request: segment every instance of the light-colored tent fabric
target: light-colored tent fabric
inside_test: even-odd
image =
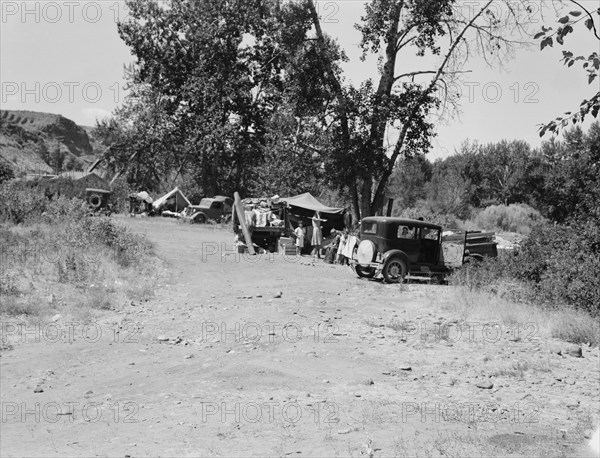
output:
[[[189,201],[181,191],[177,187],[171,191],[158,199],[153,203],[153,207],[158,210],[167,202],[170,198],[175,197],[176,201],[176,205],[179,210],[191,205]]]
[[[281,198],[280,200],[285,201],[290,205],[318,212],[332,214],[341,214],[344,212],[344,208],[327,207],[320,202],[313,196],[308,192],[297,196],[285,198]]]
[[[148,203],[153,203],[153,200],[147,192],[143,191],[138,193],[137,192],[136,197],[139,199]]]

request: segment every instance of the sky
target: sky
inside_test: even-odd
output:
[[[90,1],[18,1],[0,0],[0,103],[2,108],[58,113],[82,125],[93,126],[97,118],[106,117],[123,102],[126,92],[123,66],[136,60],[118,35],[116,23],[128,13],[122,0]],[[469,71],[457,88],[461,94],[461,114],[436,123],[437,131],[429,157],[434,160],[451,154],[467,139],[485,143],[515,139],[527,140],[534,147],[540,144],[537,125],[578,107],[580,102],[597,91],[599,86],[588,85],[584,71],[578,65],[568,68],[560,62],[563,48],[586,55],[598,50],[598,41],[594,42],[592,34],[580,27],[568,37],[564,48],[556,47],[540,52],[539,47],[518,50],[513,59],[507,62],[503,69],[487,68],[483,59],[470,59],[464,69]],[[316,2],[324,31],[337,39],[350,60],[343,67],[346,80],[356,85],[368,78],[377,78],[376,61],[361,62],[359,44],[361,36],[354,26],[364,12],[364,2],[357,0],[330,1],[320,0]],[[520,2],[533,6],[534,13],[529,19],[536,31],[544,24],[554,25],[556,16],[549,8],[542,19],[539,2]],[[398,62],[402,72],[427,69],[428,60],[406,55]],[[598,0],[583,0],[583,4],[593,8],[599,7]]]

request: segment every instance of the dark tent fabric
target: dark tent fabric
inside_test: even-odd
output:
[[[285,198],[281,198],[282,201],[286,201],[289,205],[317,212],[333,214],[343,214],[345,210],[344,208],[327,207],[320,202],[313,196],[308,192],[297,196]]]
[[[290,207],[289,217],[293,228],[297,227],[298,221],[302,220],[307,230],[308,241],[312,232],[311,222],[310,218],[318,211],[321,217],[326,220],[321,224],[324,236],[326,237],[330,234],[332,229],[342,230],[344,227],[344,219],[345,209],[325,206],[309,193],[305,193],[294,197],[282,198],[279,200],[287,202]]]

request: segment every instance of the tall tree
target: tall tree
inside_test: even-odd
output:
[[[463,5],[451,0],[373,0],[366,7],[366,12],[358,26],[363,36],[361,45],[365,54],[377,54],[382,62],[378,84],[368,83],[358,91],[345,91],[341,81],[332,70],[326,73],[326,77],[337,97],[337,120],[339,127],[339,147],[334,161],[339,169],[346,165],[338,183],[349,187],[355,213],[370,215],[381,209],[387,184],[398,158],[428,151],[435,130],[429,115],[444,102],[452,103],[456,101],[448,90],[449,84],[462,72],[464,58],[476,51],[481,52],[489,62],[502,60],[522,38],[510,38],[515,32],[526,33],[525,26],[519,22],[519,13],[511,3],[493,0]],[[404,61],[402,57],[408,52],[416,52],[418,56],[432,55],[439,56],[437,63],[430,68],[411,69],[401,68]],[[325,41],[314,2],[306,0],[310,9],[318,41],[324,45]],[[361,129],[352,129],[356,95],[361,108],[360,123]],[[392,132],[396,140],[388,147],[385,136]],[[500,19],[497,7],[502,4],[506,17]],[[348,170],[347,165],[356,165]]]
[[[165,127],[163,138],[169,140],[168,152],[161,140],[154,151],[142,146],[145,141],[140,140],[140,153],[134,157],[137,163],[149,155],[162,170],[191,170],[206,194],[227,193],[247,189],[254,183],[254,169],[263,166],[268,129],[282,104],[291,102],[297,117],[321,117],[329,96],[319,77],[324,48],[329,59],[328,68],[335,68],[335,62],[342,57],[328,38],[323,48],[307,38],[311,23],[307,8],[292,2],[283,4],[275,0],[222,1],[218,0],[175,0],[165,1],[127,0],[130,11],[129,19],[119,25],[119,34],[138,59],[131,78],[132,86],[147,92],[136,104],[159,104],[160,118],[157,125]],[[144,115],[132,122],[139,125],[138,133],[151,132],[149,124],[144,127]],[[132,156],[121,153],[121,160]]]

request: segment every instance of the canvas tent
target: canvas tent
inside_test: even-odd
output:
[[[159,198],[153,202],[153,206],[155,210],[160,210],[167,206],[173,206],[175,211],[180,211],[192,204],[189,201],[181,191],[176,186],[173,190]]]
[[[305,193],[300,195],[292,197],[282,198],[280,200],[287,202],[290,207],[290,219],[296,228],[298,220],[303,220],[306,227],[310,227],[311,224],[310,219],[316,212],[320,213],[321,218],[327,220],[322,223],[323,233],[326,237],[333,229],[343,230],[344,226],[344,215],[346,210],[343,208],[330,207],[326,206],[320,202],[313,196],[309,193]]]
[[[344,213],[345,209],[343,208],[328,207],[324,205],[320,202],[313,196],[308,192],[294,197],[282,198],[281,200],[285,201],[293,207],[296,207],[300,209],[309,210],[315,212],[319,212],[322,214],[332,214],[339,215]]]

